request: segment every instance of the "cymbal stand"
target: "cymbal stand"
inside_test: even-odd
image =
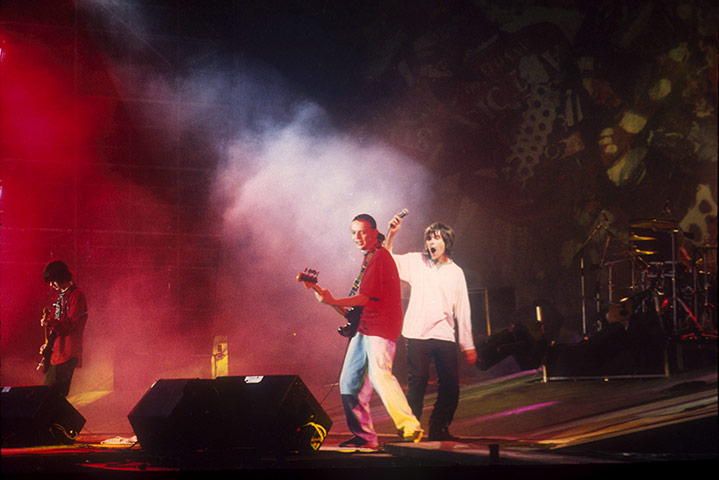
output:
[[[587,330],[586,305],[585,273],[584,251],[584,247],[582,247],[580,259],[580,274],[581,296],[581,306],[582,328],[582,334],[586,336]]]
[[[646,284],[647,282],[646,276],[650,266],[642,257],[632,250],[628,245],[625,251],[631,262],[631,289],[634,293],[638,289],[637,280],[637,275],[639,275],[639,288],[645,290],[648,288]]]
[[[586,241],[585,241],[580,250],[580,277],[581,299],[581,307],[582,329],[582,335],[587,335],[587,323],[586,300],[586,280],[585,257],[585,248],[587,243],[595,234],[599,227],[598,226]]]
[[[615,234],[605,226],[601,224],[601,226],[608,234],[604,246],[602,258],[600,262],[600,267],[608,266],[608,286],[607,284],[608,292],[608,303],[614,303],[614,294],[615,286],[613,276],[615,265],[625,261],[627,259],[617,260],[610,262],[605,261],[609,245],[611,240],[618,240]],[[625,245],[625,251],[628,255],[630,260],[632,260],[632,290],[634,287],[634,260],[631,255],[629,247]],[[599,299],[597,299],[597,307],[599,312]]]
[[[609,303],[614,303],[615,285],[613,276],[615,265],[628,261],[625,259],[622,260],[617,260],[610,262],[605,263],[604,266],[608,266],[608,299]]]
[[[677,229],[672,229],[671,234],[671,241],[672,263],[672,275],[671,279],[672,291],[672,302],[673,328],[675,333],[678,332],[678,327],[677,296],[677,290],[676,279],[677,275],[676,262],[676,241],[675,234],[677,233]]]
[[[701,303],[700,293],[700,287],[702,292],[704,292],[704,288],[699,286],[702,281],[702,276],[700,275],[698,267],[695,260],[692,264],[693,300],[694,304],[693,309],[696,315],[700,315],[700,312],[703,311],[703,307]]]
[[[612,237],[608,229],[602,225],[603,228],[610,234],[606,237],[602,254],[599,265],[599,272],[597,276],[596,299],[596,308],[598,314],[601,310],[600,293],[599,282],[600,278],[601,268],[605,266],[606,255],[608,248],[610,242]],[[611,283],[612,271],[610,266],[608,274],[609,278],[609,282]],[[611,291],[612,289],[610,285],[609,289],[610,303],[611,301]]]
[[[585,250],[587,245],[601,228],[606,228],[603,223],[603,220],[601,220],[594,228],[590,235],[586,238],[578,252],[580,255],[580,274],[581,296],[582,331],[582,335],[587,335],[587,323],[586,300],[586,281],[585,258]]]
[[[709,275],[708,252],[705,250],[701,252],[702,258],[702,271],[698,272],[695,264],[695,273],[696,283],[702,282],[701,283],[703,302],[701,313],[702,318],[701,327],[702,333],[709,329],[711,336],[716,334],[711,317],[711,312],[714,307],[710,301],[710,286]],[[698,289],[695,289],[695,298],[698,305],[699,300]],[[697,279],[701,273],[701,280]],[[699,312],[699,310],[695,308],[695,312]]]

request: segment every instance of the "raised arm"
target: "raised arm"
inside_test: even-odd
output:
[[[392,250],[392,244],[394,236],[398,233],[401,228],[401,224],[402,220],[401,216],[397,213],[388,224],[388,232],[387,237],[384,244],[385,248],[390,251]]]

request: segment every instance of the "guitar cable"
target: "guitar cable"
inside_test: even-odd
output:
[[[343,356],[342,355],[343,360],[340,366],[340,369],[337,375],[336,381],[331,384],[331,387],[325,395],[320,401],[320,405],[323,405],[325,401],[333,390],[335,386],[339,385],[339,383],[341,376],[342,369],[344,365],[344,361],[351,341],[353,337],[350,337],[346,343],[346,344]]]
[[[309,440],[310,448],[315,451],[319,450],[324,441],[327,436],[327,430],[321,425],[317,423],[313,422],[309,422],[302,426],[302,428],[309,427],[313,429],[314,433]]]
[[[78,432],[71,430],[66,430],[64,426],[56,423],[50,426],[49,431],[50,435],[56,440],[64,444],[70,444],[74,442],[78,435]]]

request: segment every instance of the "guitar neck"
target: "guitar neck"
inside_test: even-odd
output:
[[[43,321],[47,321],[50,317],[51,313],[51,309],[48,307],[44,307],[43,310],[43,316],[42,314]],[[49,340],[51,329],[48,325],[44,327],[45,340],[46,342]]]
[[[342,307],[334,305],[330,305],[337,313],[344,317],[346,314],[346,310]],[[312,284],[310,285],[313,290],[318,293],[322,293],[320,287],[316,284]]]

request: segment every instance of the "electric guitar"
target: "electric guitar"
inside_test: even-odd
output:
[[[37,370],[44,374],[48,371],[55,341],[57,337],[57,332],[53,329],[49,327],[45,327],[45,347],[42,352],[40,361],[37,366]],[[46,307],[43,310],[43,321],[47,320],[51,313],[50,308]]]
[[[359,320],[363,307],[344,307],[332,305],[333,309],[347,320],[346,324],[338,327],[338,333],[344,337],[350,338],[356,335],[359,325]],[[305,269],[305,271],[297,275],[297,281],[304,284],[307,289],[311,288],[320,294],[320,288],[318,285],[318,271],[310,269]]]
[[[350,338],[356,335],[359,325],[359,321],[363,308],[362,306],[354,307],[347,307],[331,306],[348,321],[344,326],[338,327],[338,331],[342,336]],[[320,294],[320,288],[317,284],[318,271],[310,269],[305,269],[305,271],[297,275],[297,281],[303,283],[307,289],[311,288]],[[405,207],[396,215],[400,218],[404,218],[409,212]]]

